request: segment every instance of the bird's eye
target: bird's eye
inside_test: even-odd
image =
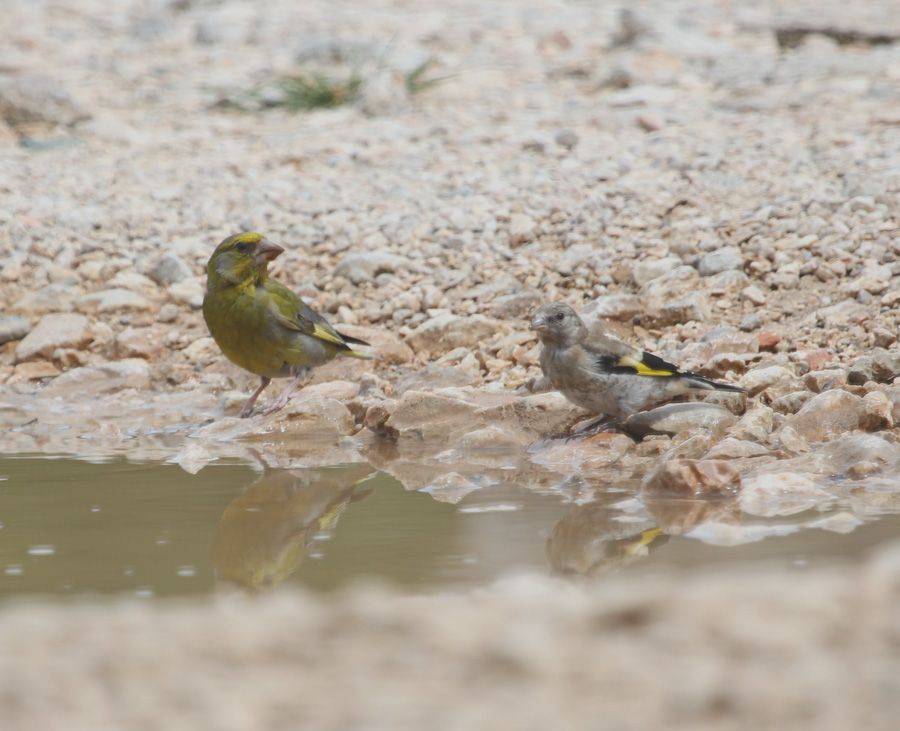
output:
[[[247,251],[247,244],[244,242],[239,242],[236,246],[237,251],[244,253]]]
[[[558,321],[562,321],[564,318],[564,313],[560,312],[555,315],[555,319]]]

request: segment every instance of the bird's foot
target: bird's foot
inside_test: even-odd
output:
[[[284,392],[269,404],[258,412],[260,416],[267,416],[280,410],[286,406],[292,395]]]

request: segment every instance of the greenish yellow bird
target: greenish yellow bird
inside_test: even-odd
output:
[[[293,381],[262,413],[273,413],[286,404],[294,388],[315,367],[326,363],[339,355],[368,359],[374,356],[354,350],[351,344],[368,345],[365,341],[341,334],[286,286],[268,277],[268,264],[285,250],[258,233],[242,233],[229,237],[220,243],[210,258],[207,268],[207,289],[203,304],[203,315],[212,337],[228,359],[261,378],[261,385],[250,397],[240,412],[241,419],[249,416],[258,397],[273,378],[294,377]]]

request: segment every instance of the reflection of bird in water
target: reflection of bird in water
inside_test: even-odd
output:
[[[651,551],[668,542],[668,537],[649,520],[633,522],[616,520],[623,515],[621,511],[601,502],[592,502],[574,508],[555,525],[547,541],[547,555],[554,573],[566,575],[600,575],[620,570],[640,558],[646,557]]]
[[[230,502],[216,528],[211,547],[211,556],[216,579],[220,584],[251,591],[270,589],[297,569],[306,556],[309,544],[322,531],[332,528],[347,505],[370,495],[373,489],[356,492],[357,485],[375,474],[368,464],[344,468],[281,470],[272,469],[257,455],[264,468],[263,475]]]

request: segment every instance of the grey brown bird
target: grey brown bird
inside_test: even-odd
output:
[[[711,380],[699,374],[681,371],[674,365],[657,356],[633,347],[605,333],[589,331],[574,309],[564,303],[550,303],[540,306],[530,324],[530,329],[536,332],[543,345],[540,357],[541,367],[553,388],[560,391],[569,401],[591,412],[602,416],[575,434],[587,434],[618,423],[635,413],[695,389],[747,393],[743,388]]]

